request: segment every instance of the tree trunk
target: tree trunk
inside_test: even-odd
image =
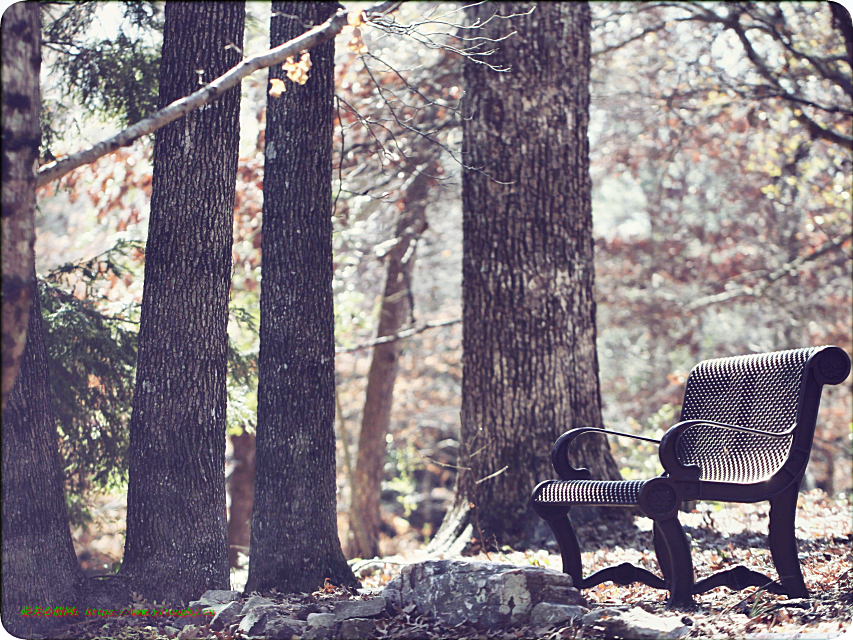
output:
[[[228,480],[228,490],[230,498],[230,508],[228,524],[229,558],[229,565],[235,568],[239,567],[239,554],[248,555],[250,542],[250,526],[252,514],[255,470],[255,435],[244,431],[238,436],[232,436],[233,457],[236,464]]]
[[[334,44],[331,40],[311,50],[312,65],[307,83],[300,86],[285,78],[287,90],[280,98],[268,97],[265,151],[258,410],[256,441],[256,475],[249,575],[246,592],[276,588],[279,592],[314,592],[327,578],[336,584],[358,585],[343,555],[337,533],[334,419],[334,347],[331,168],[333,114]],[[273,2],[271,24],[271,46],[275,46],[303,32],[306,26],[319,24],[333,14],[337,4],[321,2]],[[282,68],[270,68],[270,79],[285,77]]]
[[[29,312],[35,293],[34,244],[34,219],[36,176],[40,139],[40,104],[39,73],[41,61],[40,46],[40,17],[38,4],[19,3],[8,7],[2,17],[2,154],[2,404],[4,408],[19,369],[25,346]]]
[[[130,430],[129,475],[126,546],[121,574],[128,577],[135,590],[152,600],[177,605],[200,595],[207,589],[229,589],[224,467],[226,401],[228,292],[230,280],[233,213],[239,138],[239,88],[235,88],[211,105],[161,129],[155,136],[153,184],[139,340],[138,365]],[[165,106],[240,62],[245,14],[243,2],[166,3],[160,86],[160,106]]]
[[[596,341],[591,194],[587,139],[590,67],[589,8],[586,3],[487,3],[468,7],[469,21],[484,21],[496,11],[502,15],[531,13],[506,20],[491,20],[477,35],[497,39],[514,30],[517,34],[499,43],[487,63],[510,70],[498,73],[485,65],[466,61],[464,72],[469,118],[463,120],[463,156],[468,167],[463,172],[463,369],[460,463],[456,508],[449,513],[437,538],[474,516],[475,533],[489,542],[528,544],[539,521],[529,506],[530,493],[537,482],[555,476],[550,461],[550,448],[562,431],[581,426],[602,427]],[[616,479],[620,475],[603,438],[587,437],[575,457],[599,479]],[[470,503],[475,511],[466,516]]]
[[[395,381],[401,344],[398,340],[375,346],[369,372],[357,454],[350,519],[350,529],[353,534],[349,541],[348,552],[349,557],[371,558],[379,555],[380,499],[386,449],[386,435],[389,429]],[[404,326],[411,313],[411,295],[410,284],[415,262],[417,242],[427,226],[426,209],[429,185],[437,165],[437,157],[415,169],[403,191],[401,203],[402,208],[396,226],[396,243],[386,256],[387,272],[380,312],[377,338],[395,334]]]
[[[23,638],[51,626],[52,619],[21,615],[25,607],[71,607],[77,603],[77,593],[84,580],[73,547],[66,510],[64,486],[59,458],[55,416],[53,412],[46,351],[39,302],[35,296],[29,315],[28,337],[18,376],[2,418],[2,623],[7,630]]]

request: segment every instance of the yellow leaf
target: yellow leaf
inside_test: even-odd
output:
[[[271,81],[271,87],[269,91],[269,95],[275,98],[279,98],[286,90],[286,85],[282,80],[274,77]]]
[[[312,65],[310,57],[310,53],[306,51],[302,55],[299,61],[295,62],[292,56],[287,58],[287,60],[282,64],[288,78],[292,81],[298,84],[303,85],[308,81],[308,72]]]
[[[348,44],[348,48],[352,51],[359,53],[363,53],[368,51],[367,47],[363,42],[361,36],[361,32],[359,28],[355,28],[351,39]]]
[[[362,11],[354,12],[356,11],[350,11],[347,17],[348,24],[355,28],[359,27],[364,24],[363,13]]]

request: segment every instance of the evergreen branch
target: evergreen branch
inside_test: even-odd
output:
[[[348,11],[341,9],[326,21],[303,34],[266,52],[245,59],[238,65],[197,91],[172,103],[108,139],[100,142],[89,148],[44,165],[38,169],[37,189],[79,167],[93,162],[113,151],[129,145],[138,139],[153,132],[191,112],[211,102],[239,83],[247,76],[257,71],[280,63],[336,36],[347,23]],[[400,2],[384,2],[363,11],[367,18],[380,17],[397,8]]]

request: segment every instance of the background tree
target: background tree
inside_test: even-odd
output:
[[[3,44],[2,69],[2,158],[2,404],[4,408],[18,371],[25,346],[29,312],[35,292],[34,245],[35,174],[40,136],[39,106],[40,102],[39,71],[41,62],[40,41],[40,21],[37,9],[26,5],[5,10],[2,19]]]
[[[530,536],[529,494],[536,482],[551,476],[550,447],[562,431],[581,426],[602,427],[596,343],[591,197],[587,135],[589,100],[589,9],[586,3],[521,4],[507,3],[496,6],[478,5],[469,8],[468,22],[485,21],[495,9],[503,16],[518,14],[510,21],[516,35],[500,42],[486,64],[465,63],[468,119],[463,120],[463,156],[468,167],[463,172],[463,368],[461,440],[456,505],[446,518],[438,538],[458,529],[472,504],[476,523],[486,537],[504,542]],[[599,479],[616,479],[620,475],[603,438],[584,441],[576,459]],[[507,20],[493,20],[484,25],[481,35],[496,41],[507,33]]]
[[[394,385],[397,374],[401,344],[396,340],[374,346],[368,379],[358,445],[358,452],[353,479],[350,525],[353,535],[349,540],[348,556],[370,558],[379,555],[379,543],[381,488],[386,456],[386,437],[390,424]],[[439,148],[434,145],[429,151],[430,158],[418,163],[402,188],[397,207],[400,211],[392,244],[385,256],[387,263],[386,277],[379,315],[377,338],[393,336],[413,317],[412,275],[415,265],[417,243],[427,226],[426,209],[430,185],[438,167]]]
[[[229,589],[224,470],[226,399],[228,298],[239,127],[239,89],[235,88],[205,109],[193,112],[159,131],[155,137],[153,184],[139,340],[139,351],[130,434],[127,533],[122,573],[144,596],[169,603],[185,601],[209,589]],[[195,90],[199,83],[218,77],[241,60],[245,11],[243,3],[167,3],[159,87],[161,107]]]
[[[345,560],[337,534],[335,491],[334,316],[332,289],[331,165],[333,116],[334,42],[326,42],[312,49],[310,74],[303,86],[286,80],[282,68],[270,68],[270,86],[286,86],[284,93],[268,100],[265,147],[259,376],[255,468],[255,492],[251,533],[251,551],[247,592],[275,588],[284,592],[316,590],[328,577],[334,584],[358,585]],[[336,10],[336,4],[319,2],[275,2],[269,33],[272,47],[327,19]]]

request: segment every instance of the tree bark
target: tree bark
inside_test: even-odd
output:
[[[250,527],[252,515],[255,469],[255,435],[244,431],[240,435],[231,437],[233,449],[233,457],[236,464],[228,480],[228,490],[230,498],[230,507],[228,525],[229,557],[229,565],[234,568],[239,567],[239,554],[248,555],[250,542]]]
[[[43,632],[61,619],[42,618],[21,615],[25,607],[72,607],[78,602],[77,594],[84,580],[73,547],[66,510],[64,486],[59,457],[55,415],[52,406],[47,357],[40,309],[37,296],[31,305],[26,347],[21,360],[20,371],[2,418],[2,623],[7,630],[21,637],[32,637],[32,633]]]
[[[34,219],[36,176],[40,139],[40,102],[39,73],[41,61],[40,46],[40,17],[38,4],[19,3],[8,7],[2,17],[2,134],[2,251],[2,404],[4,408],[19,369],[25,346],[29,312],[35,293],[34,245]]]
[[[228,294],[230,282],[232,231],[239,135],[239,88],[234,88],[219,100],[160,130],[155,137],[152,195],[139,340],[137,376],[130,430],[128,503],[126,545],[121,573],[146,598],[171,605],[187,601],[210,589],[229,589],[224,467],[226,399]],[[166,105],[237,64],[241,57],[245,13],[243,2],[188,3],[167,3],[160,80],[160,105]]]
[[[312,68],[305,86],[287,81],[281,68],[270,68],[270,79],[283,77],[288,89],[280,98],[268,98],[265,151],[258,405],[256,440],[256,475],[249,575],[246,592],[275,589],[281,592],[312,592],[329,579],[335,584],[358,585],[344,557],[337,532],[334,420],[334,325],[332,287],[332,161],[334,42],[330,41],[311,49]],[[337,4],[321,2],[273,2],[271,24],[271,45],[284,41],[303,31],[305,25],[322,23],[334,12]]]
[[[350,557],[372,558],[379,555],[380,505],[381,488],[386,452],[386,435],[389,429],[395,382],[401,345],[398,340],[375,345],[369,372],[357,454],[350,519],[351,534],[347,551]],[[415,263],[417,242],[427,226],[426,209],[429,186],[437,164],[435,158],[416,169],[404,189],[395,234],[397,242],[385,257],[387,264],[386,280],[381,304],[377,337],[393,336],[406,324],[411,312],[411,297],[410,282]]]
[[[460,454],[456,508],[448,514],[437,539],[467,521],[475,524],[475,535],[486,537],[485,542],[528,544],[539,521],[528,505],[534,484],[553,475],[549,449],[562,431],[581,426],[602,427],[596,344],[592,223],[587,131],[588,125],[590,56],[590,17],[587,3],[485,3],[466,8],[470,22],[487,20],[496,10],[500,15],[523,14],[508,20],[491,19],[477,35],[497,39],[514,30],[517,34],[499,43],[487,63],[510,70],[499,72],[467,60],[464,73],[469,118],[463,119],[463,156],[468,167],[463,172],[463,375]],[[616,479],[620,475],[603,438],[587,437],[575,458],[599,479]]]

